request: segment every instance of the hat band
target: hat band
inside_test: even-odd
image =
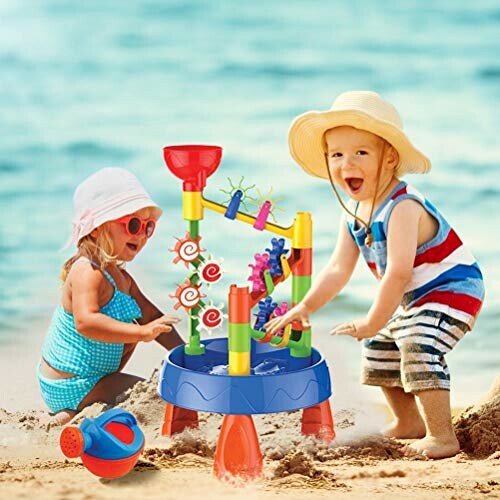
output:
[[[153,208],[157,206],[149,197],[146,193],[138,193],[124,198],[123,195],[117,196],[107,201],[107,203],[102,205],[96,209],[87,209],[77,219],[72,222],[73,230],[63,249],[67,248],[73,244],[77,244],[79,240],[90,233],[102,224],[126,214],[120,214],[109,219],[106,219],[106,214],[118,208],[131,202],[143,199],[148,201]]]

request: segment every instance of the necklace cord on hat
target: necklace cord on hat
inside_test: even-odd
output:
[[[373,242],[373,237],[371,229],[371,222],[373,214],[379,186],[381,170],[385,151],[385,144],[384,144],[380,155],[378,164],[375,191],[372,202],[368,223],[352,212],[348,209],[342,200],[336,188],[330,171],[328,159],[328,153],[324,153],[327,171],[331,186],[339,202],[343,209],[357,221],[365,227],[366,232],[365,245],[370,248]]]

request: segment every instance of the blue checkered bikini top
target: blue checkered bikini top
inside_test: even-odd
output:
[[[69,313],[60,304],[54,312],[42,350],[42,356],[53,368],[80,376],[104,376],[117,371],[121,360],[124,344],[98,341],[86,337],[77,331],[73,314]],[[130,323],[142,317],[141,309],[134,298],[118,289],[114,280],[107,271],[102,271],[114,288],[114,292],[111,300],[100,309],[101,313],[119,321]],[[75,261],[85,260],[99,268],[97,264],[87,259],[82,258]]]

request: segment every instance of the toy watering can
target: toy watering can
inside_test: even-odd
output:
[[[138,425],[135,417],[130,413],[118,408],[107,411],[95,419],[85,418],[79,427],[73,426],[64,428],[60,436],[60,446],[64,455],[69,458],[81,457],[82,462],[91,473],[103,478],[116,478],[127,474],[135,465],[144,447],[145,441],[144,435]]]

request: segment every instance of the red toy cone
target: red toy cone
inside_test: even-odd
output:
[[[258,438],[251,415],[225,415],[223,421],[218,441],[214,459],[214,474],[220,479],[225,479],[228,475],[241,477],[245,479],[253,479],[262,475],[262,457]]]
[[[334,425],[329,400],[326,400],[315,406],[303,409],[301,431],[303,435],[313,435],[317,438],[328,443],[332,441],[335,437]]]
[[[174,405],[170,403],[167,403],[165,412],[164,421],[162,428],[162,435],[166,435],[170,437],[173,435],[181,432],[187,428],[198,428],[198,415],[196,411],[183,408]]]

